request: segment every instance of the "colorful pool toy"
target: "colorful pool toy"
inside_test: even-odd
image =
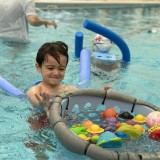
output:
[[[123,132],[130,137],[131,140],[136,140],[140,138],[142,134],[140,130],[139,131],[136,127],[126,124],[127,123],[122,123],[122,125],[118,128],[116,132]]]
[[[160,130],[160,124],[159,126],[155,126],[151,127],[148,131],[149,133],[155,131],[156,130]]]
[[[149,128],[157,125],[160,125],[160,112],[159,111],[155,111],[150,113],[147,115],[146,122],[146,124]]]
[[[117,118],[118,116],[117,111],[116,113],[115,109],[111,108],[107,108],[103,113],[102,111],[102,118],[105,119],[108,117],[113,117]]]
[[[108,131],[115,132],[115,131],[117,127],[116,126],[117,122],[117,118],[113,117],[106,117],[103,121],[102,127],[103,127],[105,131]]]
[[[122,141],[126,141],[131,139],[130,138],[128,135],[121,131],[117,132],[114,134],[118,137],[122,139]]]
[[[90,140],[92,143],[97,143],[97,142],[99,138],[99,136],[97,135],[93,135]]]
[[[90,140],[90,137],[87,137],[87,136],[83,134],[79,134],[78,136],[83,139],[87,141]]]
[[[154,130],[156,131],[151,131],[153,132],[149,133],[149,138],[150,138],[156,141],[160,141],[160,130]]]
[[[89,120],[86,120],[82,122],[82,125],[86,127],[87,129],[91,127],[93,124],[93,122]]]
[[[133,126],[137,123],[131,119],[129,120],[127,120],[126,123]]]
[[[100,128],[100,126],[96,124],[93,124],[89,129],[88,127],[87,132],[95,134],[93,133],[100,133],[104,132],[104,129],[102,128]]]
[[[141,114],[136,115],[133,119],[133,121],[140,123],[145,123],[146,121],[146,117]]]
[[[141,125],[137,124],[132,127],[135,127],[137,129],[143,134],[145,133],[145,127],[144,129]]]
[[[102,147],[105,148],[116,148],[121,147],[122,143],[122,139],[118,137],[113,133],[109,131],[105,131],[107,132],[103,132],[100,136],[97,142],[97,145]]]
[[[133,119],[134,117],[132,114],[126,111],[118,115],[118,118],[125,119],[125,120],[128,119]]]
[[[106,117],[103,121],[104,124],[115,125],[116,125],[117,121],[117,118],[113,117]]]
[[[112,45],[112,41],[105,37],[99,34],[97,34],[94,39],[93,42],[93,46],[92,47],[93,51],[104,52],[108,52],[110,49]]]
[[[74,126],[76,125],[74,125],[69,129],[74,133],[78,135],[81,134],[87,135],[88,133],[86,127],[82,126],[84,125],[79,124],[79,125]]]

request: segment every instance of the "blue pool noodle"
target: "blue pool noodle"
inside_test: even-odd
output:
[[[0,88],[5,91],[8,95],[19,97],[25,97],[25,94],[19,90],[5,79],[1,76],[0,77]]]
[[[89,87],[90,83],[90,78],[91,78],[90,74],[91,70],[91,62],[90,51],[86,49],[83,49],[80,53],[80,78],[79,87],[81,88],[85,88]]]
[[[76,58],[80,58],[80,53],[83,47],[83,32],[76,32],[75,37],[75,56]]]
[[[122,53],[123,56],[122,57],[123,61],[128,62],[130,61],[130,52],[128,47],[124,40],[115,33],[107,28],[104,27],[100,25],[95,23],[95,22],[89,20],[85,20],[83,24],[84,28],[85,28],[101,35],[109,39],[115,43],[120,49]]]

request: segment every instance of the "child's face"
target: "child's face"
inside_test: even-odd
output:
[[[48,55],[47,58],[42,65],[42,67],[41,67],[36,64],[37,69],[40,73],[41,72],[43,78],[43,82],[49,85],[54,86],[59,84],[64,78],[66,67],[67,62],[67,58],[65,56],[61,55],[59,55],[60,57],[60,65],[52,56]]]

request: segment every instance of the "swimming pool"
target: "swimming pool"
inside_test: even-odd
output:
[[[92,67],[91,82],[91,88],[101,88],[107,84],[111,84],[113,90],[123,93],[128,94],[147,101],[160,107],[160,86],[159,82],[160,76],[160,65],[159,56],[160,42],[159,38],[160,34],[160,29],[157,34],[150,34],[146,31],[159,22],[160,8],[155,8],[114,9],[82,10],[71,10],[73,11],[64,10],[40,12],[39,15],[46,18],[57,19],[59,20],[59,26],[56,32],[53,28],[44,29],[44,27],[36,28],[30,26],[30,37],[31,43],[29,44],[15,46],[7,44],[1,43],[0,49],[0,74],[19,89],[25,92],[26,89],[35,81],[41,78],[34,68],[35,56],[38,48],[46,41],[55,41],[59,40],[64,41],[69,45],[70,60],[64,81],[66,83],[77,85],[79,81],[79,60],[74,58],[74,38],[76,31],[82,31],[84,34],[84,47],[91,49],[91,41],[96,34],[83,28],[83,22],[86,18],[94,21],[109,28],[116,33],[122,36],[122,37],[127,43],[131,53],[131,61],[128,65],[122,64],[118,70],[111,72],[101,72]],[[29,127],[28,118],[33,115],[33,111],[32,107],[27,100],[23,100],[5,95],[3,91],[0,91],[0,100],[1,104],[0,113],[1,133],[0,131],[1,139],[0,153],[2,159],[41,159],[59,159],[89,159],[89,158],[72,154],[64,149],[57,141],[53,132],[48,129],[43,129],[37,132],[33,130]],[[120,56],[121,54],[118,48],[114,45],[111,51]],[[27,142],[35,142],[40,145],[30,147],[26,147]],[[73,65],[75,66],[73,71]]]

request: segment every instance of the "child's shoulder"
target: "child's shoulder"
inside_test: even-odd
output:
[[[79,89],[74,86],[68,85],[64,85],[64,90],[67,92],[76,90]]]
[[[38,85],[35,85],[29,88],[27,92],[27,96],[29,94],[40,94],[41,92],[41,87],[38,83]]]

